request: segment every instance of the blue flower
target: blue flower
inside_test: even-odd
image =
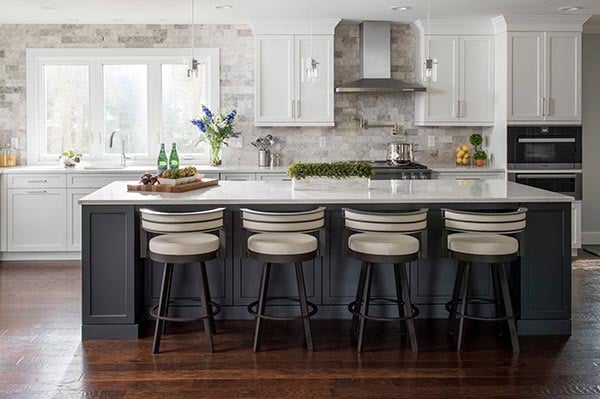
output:
[[[213,115],[211,111],[204,105],[202,105],[202,109],[207,118],[212,119],[213,117]]]
[[[234,119],[237,113],[237,111],[236,110],[232,110],[227,116],[226,119],[227,123],[229,123],[230,124]]]
[[[206,125],[202,120],[196,119],[197,120],[192,120],[192,124],[193,124],[199,128],[203,133],[207,131]]]

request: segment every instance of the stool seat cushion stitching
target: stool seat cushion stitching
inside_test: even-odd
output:
[[[211,234],[195,232],[188,233],[166,234],[154,237],[149,242],[149,248],[151,252],[163,255],[198,255],[211,253],[219,250],[219,237],[215,235]]]
[[[493,234],[456,233],[448,236],[448,249],[455,252],[474,255],[509,255],[518,252],[519,248],[519,244],[518,240],[512,237],[501,235]]]
[[[390,256],[409,255],[419,252],[419,240],[414,237],[408,235],[392,233],[359,233],[351,235],[348,239],[348,246],[351,250],[356,252],[374,255]]]
[[[253,252],[268,255],[293,255],[309,253],[316,251],[318,247],[318,242],[316,237],[309,234],[297,233],[260,233],[252,235],[248,239],[248,249]]]

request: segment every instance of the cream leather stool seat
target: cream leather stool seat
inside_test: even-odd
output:
[[[495,234],[454,233],[448,236],[448,249],[455,252],[474,255],[507,255],[517,253],[519,249],[519,241],[513,237]]]
[[[167,234],[154,237],[149,242],[149,247],[150,251],[156,254],[167,255],[195,255],[211,253],[219,250],[220,241],[218,236],[212,234],[193,232],[188,233]]]
[[[368,254],[375,255],[392,256],[407,255],[419,252],[419,239],[405,234],[383,233],[358,233],[350,236],[348,240],[348,247],[353,251]]]
[[[317,250],[318,246],[318,241],[316,237],[308,234],[296,233],[263,233],[253,235],[248,238],[248,249],[256,253],[271,255],[293,255],[309,253]]]

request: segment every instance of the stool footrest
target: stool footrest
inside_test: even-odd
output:
[[[399,321],[413,319],[419,315],[420,311],[415,305],[411,305],[411,315],[406,316],[390,317],[367,315],[359,312],[357,308],[358,304],[356,300],[348,304],[348,309],[351,313],[359,318],[378,321],[389,322]],[[379,297],[371,297],[369,302],[387,302],[395,304],[404,304],[404,302],[400,302],[397,300],[391,298]]]
[[[213,317],[221,312],[221,306],[215,302],[211,301],[210,303],[212,311],[207,310],[207,316],[189,317],[176,317],[162,316],[158,316],[157,312],[158,310],[158,305],[152,307],[149,313],[151,316],[159,320],[163,320],[173,322],[186,322],[199,321],[207,319]],[[169,306],[176,304],[176,301],[169,301]]]
[[[518,313],[511,316],[497,317],[492,317],[476,316],[467,314],[463,314],[457,310],[454,313],[455,317],[459,318],[463,318],[472,320],[483,321],[505,321],[518,318]],[[495,301],[493,299],[481,298],[469,298],[466,305],[473,304],[495,304]],[[452,301],[448,301],[445,305],[446,311],[451,312]],[[461,300],[456,302],[459,303],[463,301]]]
[[[258,300],[250,303],[247,307],[249,313],[258,318],[272,320],[288,321],[291,320],[299,320],[310,317],[317,313],[317,306],[311,302],[306,302],[310,310],[307,315],[300,315],[292,317],[288,317],[267,315],[259,315],[255,309],[258,305]],[[267,297],[265,307],[270,302],[276,300],[285,300],[300,303],[300,299],[295,297]]]

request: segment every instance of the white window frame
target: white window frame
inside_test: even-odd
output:
[[[102,67],[107,64],[144,64],[148,66],[148,156],[134,156],[130,164],[146,164],[155,162],[163,137],[162,124],[162,64],[190,63],[191,49],[180,48],[127,49],[123,48],[101,49],[27,49],[26,91],[27,99],[27,164],[40,165],[56,164],[58,154],[46,154],[44,66],[54,64],[88,65],[90,80],[90,154],[83,159],[87,161],[113,163],[121,156],[117,154],[103,155],[104,141],[104,91]],[[206,90],[207,106],[216,113],[220,112],[220,79],[219,48],[202,48],[195,50],[195,58],[202,64],[207,65]],[[208,163],[208,152],[180,155],[181,160],[191,160]]]

